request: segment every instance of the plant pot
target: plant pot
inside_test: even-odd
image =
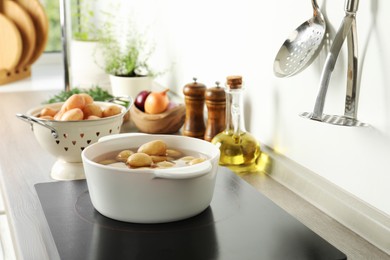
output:
[[[111,90],[113,95],[116,96],[129,96],[133,98],[134,99],[140,91],[145,90],[151,90],[153,83],[153,79],[150,77],[123,77],[119,76],[109,75],[110,80],[111,84]]]
[[[110,84],[109,77],[102,68],[97,65],[98,64],[103,63],[98,61],[102,59],[101,51],[97,47],[97,42],[91,41],[85,41],[71,40],[70,61],[70,70],[72,82],[72,86],[77,86],[83,88],[87,88],[92,87],[97,85],[105,90],[110,91]]]

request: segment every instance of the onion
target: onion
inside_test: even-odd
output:
[[[147,97],[151,92],[152,91],[144,90],[140,92],[139,93],[135,99],[134,104],[137,108],[143,112],[144,112],[144,105]]]
[[[169,103],[169,99],[167,95],[168,90],[170,89],[167,89],[161,92],[151,92],[147,97],[145,101],[144,108],[145,112],[151,114],[158,114],[164,112],[168,107]]]

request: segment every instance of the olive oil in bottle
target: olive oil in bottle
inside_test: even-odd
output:
[[[260,145],[255,137],[245,130],[245,126],[243,108],[243,91],[242,76],[228,76],[225,90],[226,94],[226,126],[225,130],[215,136],[211,142],[219,147],[220,151],[220,158],[219,163],[221,166],[225,166],[238,173],[257,171],[256,161],[259,157],[261,153]]]

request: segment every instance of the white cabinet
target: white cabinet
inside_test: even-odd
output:
[[[15,253],[12,240],[8,221],[4,205],[2,196],[0,191],[0,260],[12,260],[16,259]]]
[[[0,214],[5,214],[5,210],[4,201],[2,196],[1,189],[0,190]]]
[[[1,244],[0,259],[8,260],[12,260],[16,259],[15,253],[11,236],[8,222],[7,217],[5,214],[1,214],[0,217],[0,235],[1,241],[0,239]]]

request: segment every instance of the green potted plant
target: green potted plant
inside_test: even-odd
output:
[[[72,38],[70,44],[70,70],[72,82],[72,85],[86,88],[97,84],[106,90],[109,90],[110,86],[109,78],[103,69],[97,65],[96,61],[102,59],[102,55],[97,47],[99,35],[99,23],[96,0],[71,0],[71,34]]]
[[[103,60],[102,65],[105,71],[109,76],[113,96],[130,96],[134,97],[141,91],[151,89],[153,83],[153,79],[157,74],[150,68],[149,60],[154,50],[154,46],[150,45],[145,34],[141,33],[133,21],[126,21],[126,26],[116,20],[111,14],[107,14],[108,16],[101,28],[98,47],[101,51]]]

